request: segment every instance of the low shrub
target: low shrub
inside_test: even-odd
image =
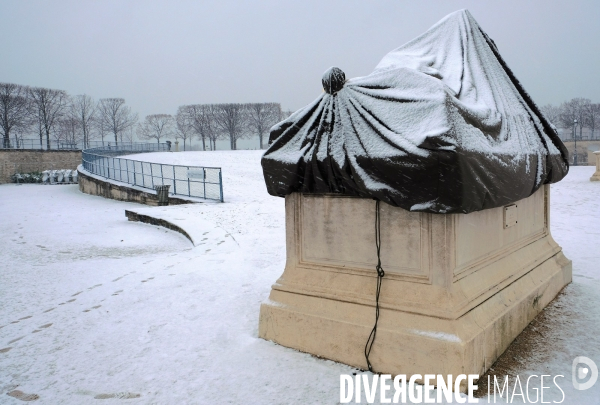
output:
[[[43,176],[41,172],[32,172],[28,173],[17,173],[12,175],[10,180],[14,183],[41,183],[42,181],[42,176]]]

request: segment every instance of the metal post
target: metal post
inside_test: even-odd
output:
[[[125,163],[125,169],[127,172],[127,183],[129,183],[129,162],[126,158]]]
[[[187,167],[188,177],[187,175],[188,187],[188,196],[192,197],[191,196],[191,190],[189,174],[189,167]]]
[[[224,202],[223,192],[222,177],[221,169],[219,169],[219,177],[220,195],[220,201],[223,202]]]
[[[577,161],[577,133],[576,126],[578,121],[575,118],[574,123],[573,129],[574,139],[574,166],[577,166],[578,162]]]
[[[142,182],[142,187],[145,187],[145,180],[143,168],[143,162],[140,162],[141,166]]]
[[[151,180],[152,188],[154,189],[153,173],[153,170],[152,163],[150,163],[151,173]]]
[[[161,184],[164,185],[163,167],[162,163],[160,166],[161,170]]]
[[[177,193],[176,188],[176,183],[175,170],[175,166],[171,166],[173,167],[173,180],[174,190],[173,194],[176,194]]]
[[[205,199],[206,197],[206,170],[207,169],[203,168],[203,193]]]

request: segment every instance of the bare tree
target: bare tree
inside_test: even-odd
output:
[[[108,98],[106,99],[101,99],[97,106],[98,111],[97,124],[100,128],[114,135],[115,143],[118,144],[119,138],[122,133],[135,125],[138,120],[138,114],[131,112],[131,108],[125,105],[125,100],[121,98]]]
[[[216,115],[218,108],[214,105],[205,105],[204,121],[205,120],[206,135],[208,138],[211,150],[215,151],[217,149],[216,145],[216,141],[222,138],[224,134],[219,128],[216,123]]]
[[[282,121],[286,119],[292,115],[293,113],[293,111],[289,110],[282,110],[281,113],[280,117],[280,121]]]
[[[194,120],[194,115],[191,106],[180,106],[175,117],[175,137],[183,140],[183,150],[186,151],[186,140],[190,138],[190,147],[191,145],[191,140],[194,133],[194,128],[193,124]]]
[[[0,83],[0,129],[2,136],[4,149],[10,147],[10,134],[26,128],[28,121],[29,108],[28,97],[28,91],[27,87],[15,84],[7,83]]]
[[[121,132],[119,136],[119,141],[122,143],[131,143],[133,142],[135,137],[136,127],[131,126],[133,127],[130,127],[126,130]]]
[[[597,104],[589,103],[584,106],[585,125],[590,128],[591,134],[591,139],[594,139],[594,135],[595,129],[600,123],[600,104],[596,103]]]
[[[32,105],[33,114],[38,123],[38,127],[40,131],[40,146],[42,146],[42,136],[46,135],[47,149],[51,149],[51,134],[55,131],[59,121],[65,113],[68,101],[68,96],[66,92],[62,90],[58,90],[43,88],[29,88],[29,94]]]
[[[94,121],[94,127],[101,140],[103,147],[104,145],[104,139],[109,133],[108,129],[105,127],[105,123],[101,120],[98,119]]]
[[[278,122],[281,116],[281,106],[277,103],[251,103],[245,105],[247,116],[247,125],[250,130],[259,137],[259,143],[260,149],[263,149],[263,138],[270,128]]]
[[[96,104],[90,96],[83,94],[85,95],[79,95],[72,97],[68,115],[78,123],[78,127],[81,132],[82,139],[84,148],[87,148],[92,135],[92,129],[94,126],[96,114]]]
[[[65,114],[58,122],[57,129],[53,133],[54,139],[58,142],[62,142],[67,144],[71,147],[74,147],[82,138],[81,124],[77,118],[69,114]]]
[[[172,135],[174,121],[172,116],[167,114],[154,114],[146,116],[144,121],[138,125],[138,136],[143,139],[156,139],[159,144],[161,139]]]
[[[577,128],[579,128],[579,139],[581,139],[583,129],[586,125],[586,112],[587,106],[592,102],[588,99],[582,98],[575,98],[562,104],[560,108],[561,109],[560,120],[565,128],[573,128],[573,136],[577,136],[576,133]]]
[[[233,103],[228,103],[226,104],[214,104],[214,118],[217,128],[229,136],[231,150],[237,150],[237,141],[244,137],[244,131],[246,123],[245,107],[241,104]]]
[[[181,106],[178,114],[181,112],[182,119],[188,124],[191,131],[191,135],[195,135],[202,143],[202,149],[207,150],[207,140],[210,148],[214,150],[216,147],[216,141],[220,136],[219,128],[217,128],[214,115],[215,107],[212,105],[204,105],[196,104],[194,105],[189,105]]]
[[[186,122],[190,129],[192,134],[197,136],[198,139],[202,141],[202,146],[203,150],[206,150],[207,133],[206,121],[205,117],[207,105],[194,104],[196,105],[188,105],[180,107],[178,114],[181,112],[181,118]]]
[[[561,113],[561,108],[550,104],[548,104],[543,106],[540,109],[548,121],[556,127],[557,127],[561,125],[560,117]]]

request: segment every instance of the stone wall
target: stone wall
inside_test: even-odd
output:
[[[578,140],[577,143],[578,161],[578,165],[586,165],[595,166],[595,157],[593,152],[600,150],[600,140]],[[572,164],[573,162],[573,156],[575,148],[575,144],[573,141],[563,142],[569,153],[569,163]]]
[[[120,185],[108,182],[90,175],[83,170],[78,170],[78,181],[80,191],[84,193],[122,201],[134,202],[154,206],[158,206],[158,198],[155,192],[150,190],[146,191],[139,190],[126,185]],[[174,197],[169,197],[169,205],[175,205],[193,203],[195,202]]]
[[[17,172],[24,173],[38,171],[57,169],[76,169],[81,162],[81,151],[48,150],[0,150],[0,184],[6,183],[10,183],[10,177]]]

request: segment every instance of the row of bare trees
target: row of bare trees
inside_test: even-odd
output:
[[[560,106],[546,105],[540,108],[548,120],[558,128],[563,128],[572,129],[572,136],[576,136],[578,139],[582,139],[584,128],[589,128],[591,135],[591,139],[595,139],[595,131],[600,125],[600,103],[592,103],[591,100],[584,98],[575,98],[571,100],[563,103]]]
[[[31,87],[9,83],[0,83],[0,135],[5,148],[10,147],[11,140],[17,143],[26,134],[35,134],[39,136],[40,148],[51,149],[52,141],[79,144],[88,147],[91,140],[108,138],[116,143],[132,141],[135,133],[141,139],[161,141],[174,138],[182,140],[184,151],[193,138],[200,140],[203,150],[216,150],[218,139],[228,139],[232,150],[237,149],[238,140],[254,136],[258,137],[258,147],[264,148],[269,130],[274,124],[290,115],[290,111],[282,111],[279,103],[249,103],[197,104],[180,106],[174,116],[167,114],[151,114],[138,123],[138,115],[132,111],[123,98],[107,98],[96,101],[88,95],[69,96],[65,91],[45,88]]]
[[[258,136],[260,149],[264,147],[267,133],[272,126],[290,114],[281,110],[280,103],[249,103],[245,104],[231,103],[223,104],[197,104],[180,106],[175,116],[164,114],[156,114],[147,116],[143,122],[138,125],[138,136],[143,139],[152,139],[158,142],[163,139],[172,137],[183,140],[183,146],[185,151],[187,142],[195,138],[201,141],[203,150],[215,150],[217,139],[228,139],[231,150],[236,150],[238,139]]]
[[[0,83],[0,133],[4,147],[9,147],[12,138],[16,141],[25,134],[38,133],[41,148],[45,141],[47,149],[51,149],[51,140],[72,143],[82,142],[86,147],[92,138],[114,137],[114,143],[131,140],[131,130],[137,122],[138,118],[125,103],[125,99],[117,98],[111,98],[101,99],[97,102],[87,95],[69,96],[65,91],[38,87],[31,87],[10,83]]]

